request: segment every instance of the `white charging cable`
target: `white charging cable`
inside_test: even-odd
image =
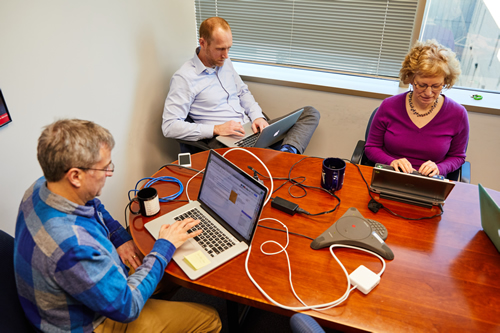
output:
[[[251,274],[248,267],[248,263],[251,251],[251,246],[249,247],[245,263],[245,268],[248,276],[252,282],[256,287],[270,302],[279,307],[284,309],[296,311],[313,310],[325,310],[337,306],[347,299],[351,291],[355,289],[356,285],[351,288],[351,282],[347,271],[344,266],[333,252],[333,247],[345,247],[363,251],[376,256],[381,260],[383,267],[381,271],[377,275],[380,277],[385,270],[386,264],[382,257],[375,253],[368,250],[347,245],[335,244],[330,246],[330,251],[335,260],[337,261],[347,278],[347,287],[345,293],[335,301],[327,303],[314,305],[308,305],[297,295],[293,286],[291,270],[291,266],[288,254],[286,250],[289,244],[289,235],[287,226],[279,220],[272,218],[266,218],[259,220],[259,222],[267,220],[275,221],[284,226],[287,236],[287,241],[285,247],[272,239],[261,244],[261,252],[266,255],[275,255],[284,252],[287,258],[289,273],[289,281],[292,291],[295,296],[304,306],[302,307],[295,307],[287,306],[277,302],[266,293],[254,279]],[[281,248],[281,250],[276,252],[266,252],[263,248],[266,243],[271,243],[275,244]]]
[[[185,190],[188,201],[191,202],[191,200],[189,196],[188,189],[190,183],[192,179],[193,179],[201,173],[204,172],[205,169],[203,169],[197,173],[192,177],[190,178],[186,184]]]
[[[264,206],[267,204],[271,197],[273,192],[274,187],[274,183],[273,178],[268,168],[267,167],[256,155],[249,151],[245,149],[236,147],[237,148],[233,148],[225,152],[222,156],[224,157],[230,152],[237,150],[243,151],[253,156],[256,160],[260,162],[260,164],[264,167],[267,172],[268,173],[271,184],[271,188],[272,189],[268,190],[268,197],[265,202],[264,205]]]
[[[264,206],[267,204],[270,199],[271,198],[274,187],[274,182],[271,174],[268,168],[267,167],[256,155],[249,151],[245,149],[236,147],[229,150],[225,152],[222,156],[224,157],[230,152],[237,150],[243,151],[251,155],[257,159],[265,169],[267,172],[269,176],[271,183],[271,189],[272,190],[268,191],[268,196],[264,204]],[[188,180],[185,191],[186,191],[186,194],[188,201],[191,201],[189,197],[188,190],[189,185],[192,179],[193,179],[199,174],[205,170],[206,169],[203,169]]]

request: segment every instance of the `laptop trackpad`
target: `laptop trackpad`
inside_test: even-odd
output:
[[[179,247],[176,251],[175,255],[182,258],[201,249],[201,248],[193,239],[189,239]]]

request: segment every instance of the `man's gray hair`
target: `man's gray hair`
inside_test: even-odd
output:
[[[90,121],[75,119],[63,119],[46,126],[39,137],[37,151],[37,157],[45,177],[48,182],[56,182],[62,179],[67,171],[73,167],[90,168],[100,160],[100,149],[104,146],[112,150],[115,144],[113,137],[108,130]]]

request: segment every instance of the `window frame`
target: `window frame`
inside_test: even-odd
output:
[[[290,68],[271,65],[265,65],[245,62],[233,61],[233,65],[243,81],[269,84],[273,85],[306,89],[356,96],[372,98],[381,100],[394,95],[408,91],[408,88],[400,85],[398,80],[342,74],[318,71],[313,71],[308,69]],[[444,89],[443,93],[447,96],[463,106],[469,111],[496,115],[500,115],[500,93],[495,93],[478,90],[452,87],[451,89]],[[475,94],[479,94],[483,96],[483,100],[474,100],[471,96]]]

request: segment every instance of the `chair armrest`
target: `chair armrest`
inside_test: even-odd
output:
[[[466,183],[470,183],[471,177],[471,166],[470,162],[466,161],[465,161],[461,168],[460,182]]]
[[[365,145],[365,141],[361,140],[359,140],[352,155],[351,159],[351,163],[355,164],[359,164],[361,163],[364,152]]]

